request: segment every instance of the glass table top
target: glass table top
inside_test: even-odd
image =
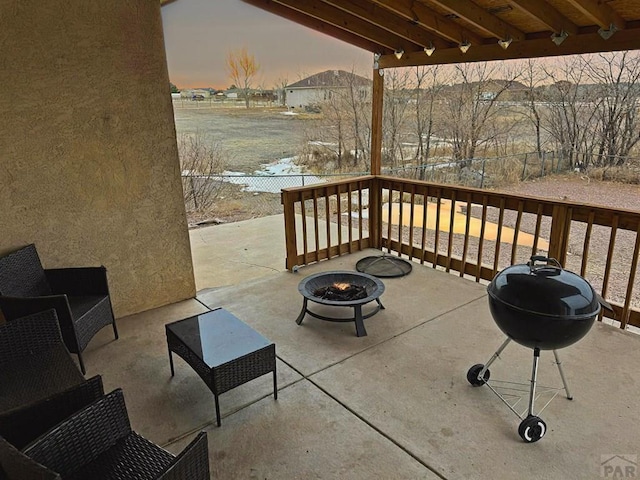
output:
[[[182,320],[167,324],[166,328],[174,334],[195,354],[200,358],[211,368],[221,365],[272,344],[271,342],[232,314],[221,308]]]

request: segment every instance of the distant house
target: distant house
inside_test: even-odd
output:
[[[307,108],[316,106],[331,99],[335,95],[351,86],[354,87],[360,100],[366,101],[370,98],[372,85],[371,80],[355,74],[341,70],[328,70],[311,76],[289,85],[285,87],[286,93],[286,106],[290,108]]]
[[[196,100],[201,100],[209,97],[211,93],[209,89],[184,89],[186,90],[181,90],[180,94],[181,98]]]

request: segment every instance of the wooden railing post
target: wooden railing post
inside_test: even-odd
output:
[[[295,218],[295,208],[294,199],[291,192],[282,191],[281,199],[283,206],[284,220],[286,256],[285,269],[292,271],[297,264],[297,244]]]
[[[565,264],[566,260],[570,226],[571,220],[571,207],[561,204],[554,204],[552,212],[552,219],[549,246],[548,257],[553,258],[559,261],[561,265]]]
[[[378,177],[370,178],[369,185],[369,235],[372,248],[381,249],[382,235],[382,225],[381,218],[382,206],[381,183]]]

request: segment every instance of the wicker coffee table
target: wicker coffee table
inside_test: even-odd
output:
[[[172,351],[185,360],[203,380],[214,395],[217,425],[221,425],[219,402],[219,395],[271,371],[273,375],[274,399],[277,399],[277,387],[275,345],[222,307],[209,312],[174,322],[165,326],[170,360],[171,374],[174,377]]]

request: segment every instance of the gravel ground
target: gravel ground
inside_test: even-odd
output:
[[[576,174],[547,178],[520,184],[501,190],[513,193],[580,203],[592,204],[640,212],[640,186],[636,185],[608,182],[594,181],[585,176]],[[627,231],[618,231],[615,240],[615,246],[612,258],[612,268],[606,295],[609,300],[620,303],[624,301],[636,239],[635,233]],[[589,250],[586,277],[598,291],[601,291],[605,265],[610,241],[610,229],[601,227],[593,227]],[[582,259],[585,225],[574,222],[571,229],[569,245],[569,253],[565,267],[579,273]],[[640,304],[640,272],[637,272],[634,283],[635,287],[631,303],[637,308]]]
[[[590,180],[586,177],[578,175],[565,175],[527,182],[498,190],[514,194],[619,208],[640,212],[640,186]],[[622,304],[625,298],[636,237],[635,233],[618,230],[615,239],[615,246],[612,257],[612,266],[606,291],[606,298],[610,301]],[[610,229],[594,226],[592,230],[585,276],[598,292],[602,292],[606,261],[610,242]],[[573,221],[571,228],[569,242],[569,252],[564,268],[580,274],[586,225]],[[482,264],[493,267],[497,255],[497,271],[512,264],[513,245],[504,243],[498,245],[492,241],[484,240],[482,251]],[[439,232],[437,242],[440,255],[448,256],[450,247],[453,257],[462,257],[464,250],[464,235],[454,235],[449,244],[449,233]],[[466,257],[469,262],[477,263],[479,242],[477,238],[471,237],[468,243]],[[531,247],[516,246],[513,263],[526,263],[532,253]],[[526,213],[521,220],[521,231],[533,234],[535,230],[536,217]],[[636,273],[631,304],[637,310],[640,306],[640,272]],[[409,239],[409,227],[403,227],[402,232],[395,228],[391,228],[390,237],[396,241],[401,233],[405,245]],[[428,229],[425,235],[425,245],[431,250],[436,243],[436,234]],[[504,226],[514,227],[516,222],[516,212],[506,212],[503,221]],[[541,226],[541,237],[549,240],[550,220],[544,219]],[[487,220],[497,224],[499,213],[498,209],[488,208]],[[414,244],[420,245],[422,241],[422,229],[414,229]],[[471,212],[474,217],[481,218],[481,207],[474,207]],[[384,235],[389,233],[385,224]],[[547,252],[537,251],[541,255]]]

